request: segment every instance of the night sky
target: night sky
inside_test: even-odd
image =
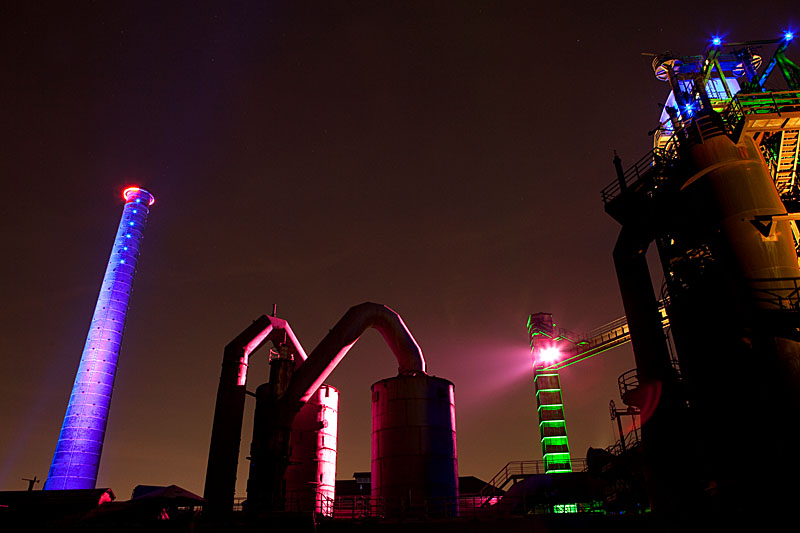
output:
[[[223,347],[259,315],[270,313],[275,303],[309,353],[349,307],[367,300],[386,304],[401,315],[424,352],[430,373],[455,382],[460,474],[488,479],[510,460],[541,459],[526,324],[529,313],[551,311],[559,325],[582,333],[624,315],[610,254],[620,227],[604,213],[599,190],[614,179],[613,150],[629,165],[647,152],[668,88],[653,77],[647,52],[701,53],[712,33],[731,40],[770,39],[800,24],[795,0],[732,4],[689,2],[566,3],[537,8],[534,2],[240,2],[58,2],[2,7],[0,35],[2,60],[0,260],[0,490],[24,490],[23,477],[46,477],[122,207],[121,188],[137,183],[155,194],[135,281],[98,482],[126,500],[135,484],[176,484],[202,494]],[[340,390],[338,479],[370,467],[370,384],[397,374],[397,363],[377,332],[368,331],[328,380]],[[572,367],[561,373],[572,456],[615,442],[607,402],[618,399],[617,376],[635,365],[629,345]],[[253,402],[247,401],[237,493],[244,496]],[[265,349],[251,364],[249,390],[266,380]]]

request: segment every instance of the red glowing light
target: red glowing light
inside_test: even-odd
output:
[[[123,189],[122,195],[126,202],[131,200],[131,196],[141,191],[145,193],[149,196],[149,200],[148,205],[150,206],[154,204],[155,200],[153,195],[137,186],[131,186]]]
[[[550,347],[540,349],[538,359],[540,363],[546,364],[550,364],[554,363],[560,359],[561,355],[560,350],[556,347]]]
[[[127,188],[123,190],[122,195],[125,200],[128,201],[130,195],[135,193],[139,191],[141,189],[138,187],[132,186],[134,187],[127,187]]]

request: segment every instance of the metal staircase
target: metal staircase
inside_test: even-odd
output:
[[[544,461],[531,460],[527,461],[512,461],[508,463],[494,476],[487,483],[480,492],[482,506],[492,505],[498,501],[498,494],[505,490],[509,483],[515,484],[520,481],[534,475],[544,475],[546,466]],[[579,459],[572,459],[573,471],[586,471],[586,461],[583,457]]]
[[[797,175],[798,149],[800,145],[800,130],[784,130],[780,132],[781,137],[777,163],[776,166],[774,176],[776,187],[781,196],[791,192],[795,185]]]

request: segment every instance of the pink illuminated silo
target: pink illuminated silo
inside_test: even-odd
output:
[[[339,390],[329,385],[322,385],[301,409],[293,422],[290,443],[290,462],[284,477],[286,485],[287,509],[308,512],[313,511],[328,516],[332,515],[335,492]]]
[[[454,385],[448,380],[423,374],[401,375],[379,381],[372,386],[372,429],[371,496],[381,500],[387,517],[418,516],[456,516],[458,512],[458,477],[455,422]]]

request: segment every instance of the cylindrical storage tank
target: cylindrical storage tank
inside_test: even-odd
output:
[[[458,482],[454,392],[454,385],[447,380],[422,374],[402,375],[377,382],[372,387],[372,426],[371,495],[383,509],[386,517],[421,516],[458,516]]]
[[[328,385],[322,385],[302,408],[294,419],[290,440],[290,461],[284,477],[286,485],[286,509],[291,511],[316,512],[328,516],[332,514],[335,489],[337,442],[338,402],[339,393],[337,389]]]

